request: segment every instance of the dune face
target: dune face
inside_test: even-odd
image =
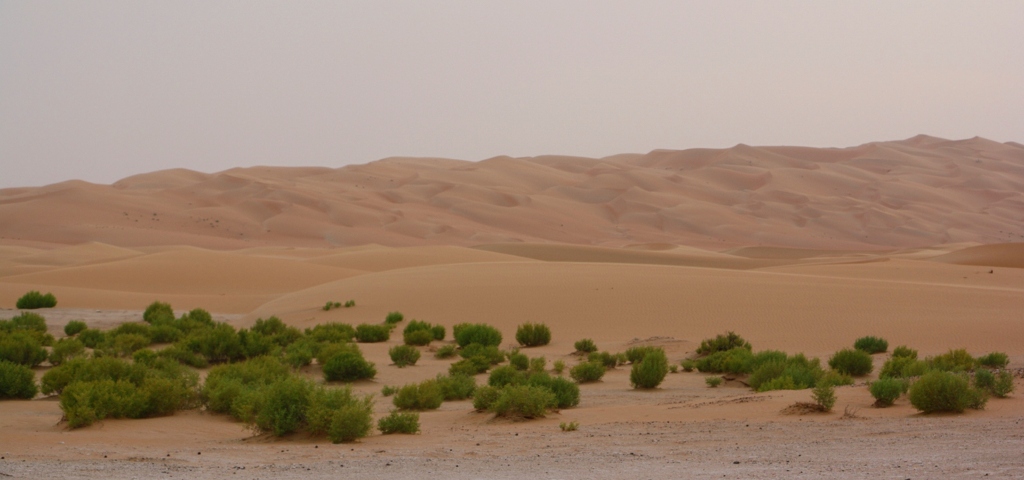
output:
[[[375,244],[394,246],[435,244],[464,245],[519,242],[549,242],[617,247],[640,244],[688,245],[716,249],[758,245],[813,249],[877,249],[967,242],[988,244],[1024,241],[1024,147],[977,138],[956,141],[920,136],[902,141],[873,143],[842,149],[737,146],[727,149],[658,150],[644,155],[620,155],[599,159],[557,156],[525,158],[498,157],[478,162],[417,158],[393,158],[335,169],[253,167],[208,174],[178,169],[133,176],[107,186],[74,181],[41,187],[0,190],[0,242],[30,245],[34,242],[73,244],[95,242],[124,247],[183,244],[214,248],[240,248],[267,245],[321,247]]]

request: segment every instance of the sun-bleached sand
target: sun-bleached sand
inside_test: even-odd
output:
[[[552,343],[528,352],[574,365],[573,341],[588,337],[612,353],[636,345],[661,345],[674,363],[691,356],[702,339],[733,329],[752,342],[755,350],[776,349],[824,358],[861,336],[876,335],[931,355],[962,347],[974,354],[1007,352],[1012,370],[1024,365],[1024,147],[978,139],[952,141],[923,136],[844,149],[739,146],[722,150],[662,151],[597,159],[562,157],[498,158],[476,163],[439,159],[394,159],[338,169],[257,167],[210,174],[175,170],[135,176],[108,186],[71,182],[37,188],[0,190],[0,318],[13,317],[15,300],[29,289],[55,293],[59,307],[41,311],[56,336],[71,318],[104,328],[141,318],[141,311],[154,300],[168,301],[179,311],[202,307],[240,328],[272,315],[301,328],[325,322],[380,323],[389,310],[444,326],[477,321],[500,328],[509,347],[521,322],[543,322],[553,330]],[[461,400],[421,414],[421,435],[373,435],[354,444],[332,445],[324,439],[258,437],[226,417],[195,411],[144,420],[109,420],[69,432],[54,399],[0,402],[0,474],[18,477],[296,477],[300,476],[506,478],[620,477],[641,471],[652,477],[820,478],[1024,476],[1019,455],[1024,406],[1020,377],[1015,395],[961,415],[921,415],[903,398],[891,409],[874,408],[865,383],[875,378],[886,355],[874,355],[876,373],[838,391],[839,402],[830,414],[788,415],[782,409],[810,397],[809,390],[754,393],[737,380],[709,390],[701,373],[674,373],[654,392],[631,390],[628,367],[611,370],[600,383],[583,385],[581,405],[531,422],[496,421]],[[451,360],[435,360],[426,346],[421,363],[402,370],[390,364],[387,348],[402,342],[397,334],[389,342],[361,346],[379,370],[375,380],[354,383],[356,391],[377,394],[375,416],[387,414],[391,399],[378,396],[382,386],[415,382],[446,371]],[[351,300],[357,306],[323,311],[324,302]],[[560,432],[562,421],[579,421],[578,432]],[[315,364],[302,373],[322,380]]]

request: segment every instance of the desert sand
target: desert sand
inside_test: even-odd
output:
[[[517,324],[542,321],[552,329],[552,343],[527,352],[574,365],[573,342],[586,337],[613,353],[638,344],[662,346],[672,362],[691,356],[702,339],[733,329],[759,349],[776,349],[825,358],[862,335],[876,335],[931,355],[962,347],[973,354],[1006,351],[1017,374],[1017,393],[961,415],[922,415],[903,397],[891,408],[874,408],[866,386],[887,356],[874,355],[875,373],[837,391],[839,400],[831,414],[786,415],[785,407],[810,398],[809,390],[755,393],[736,380],[711,390],[700,373],[674,373],[655,391],[631,390],[628,367],[611,370],[600,383],[584,384],[581,405],[527,423],[496,420],[462,400],[422,414],[419,435],[373,435],[353,444],[333,445],[321,438],[256,436],[227,417],[195,411],[142,420],[108,420],[69,432],[55,400],[0,401],[0,476],[72,478],[354,477],[556,478],[641,476],[661,478],[1024,477],[1021,434],[1024,424],[1024,199],[1024,147],[978,139],[953,141],[922,136],[843,149],[738,146],[722,150],[662,151],[597,159],[560,157],[496,158],[480,162],[400,158],[341,168],[245,168],[212,174],[175,170],[131,177],[109,186],[70,182],[43,187],[0,190],[0,319],[15,316],[14,301],[28,290],[53,292],[59,307],[42,311],[54,336],[73,318],[103,328],[138,319],[152,300],[169,301],[179,313],[199,306],[240,328],[272,315],[301,328],[325,322],[379,323],[389,310],[448,327],[461,322],[484,322],[498,327],[511,347]],[[377,394],[375,414],[386,415],[391,401],[378,395],[382,386],[415,382],[448,370],[449,362],[426,353],[415,367],[391,366],[386,350],[402,340],[395,334],[389,342],[361,346],[379,370],[375,380],[354,383],[356,391]],[[324,302],[351,300],[357,307],[322,311]],[[579,431],[560,432],[562,421],[579,421]],[[302,373],[322,380],[315,364]]]

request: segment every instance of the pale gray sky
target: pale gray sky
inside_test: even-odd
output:
[[[950,138],[983,137],[1024,142],[1024,1],[793,1],[759,2],[711,1],[330,1],[0,1],[0,187],[38,185],[76,178],[104,184],[138,173],[180,166],[207,172],[248,165],[343,165],[399,155],[438,156],[475,160],[501,155],[561,154],[598,156],[663,148],[726,147],[735,144],[837,146],[904,138],[920,133]]]

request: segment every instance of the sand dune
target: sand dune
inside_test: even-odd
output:
[[[737,146],[726,149],[661,150],[596,159],[552,156],[525,158],[498,157],[478,162],[439,159],[395,158],[340,168],[240,168],[209,174],[178,169],[133,176],[107,186],[75,181],[41,187],[0,190],[0,239],[6,244],[31,241],[64,244],[97,242],[124,247],[185,244],[214,248],[243,248],[266,245],[326,247],[373,243],[390,246],[527,242],[549,242],[619,247],[634,244],[662,243],[720,249],[760,245],[812,249],[880,250],[968,242],[984,244],[1024,241],[1024,148],[978,138],[956,141],[920,136],[902,141],[873,143],[842,149]]]

